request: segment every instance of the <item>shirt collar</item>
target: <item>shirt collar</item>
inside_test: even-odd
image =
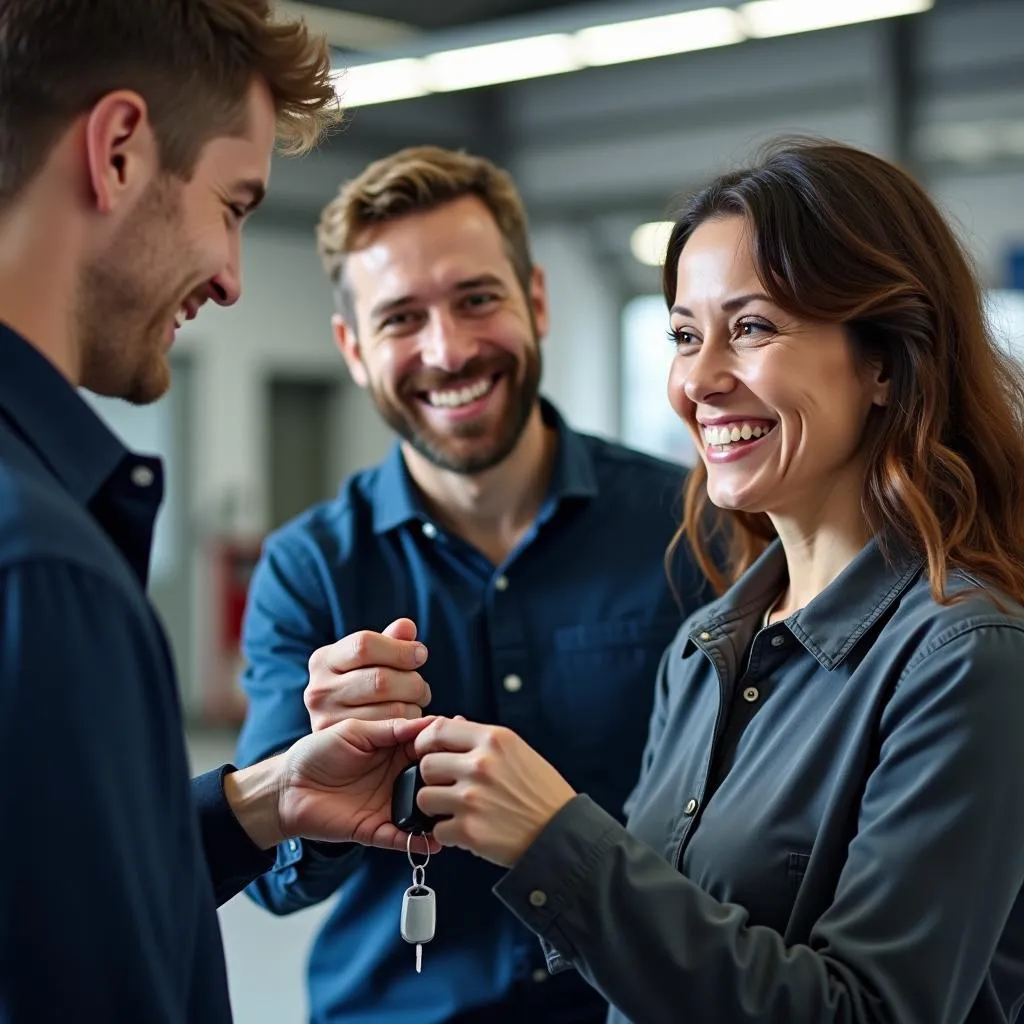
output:
[[[555,429],[558,437],[555,460],[544,507],[552,510],[563,500],[569,498],[591,498],[598,494],[598,486],[591,453],[583,437],[571,429],[551,403],[540,398],[542,417],[545,425]],[[429,517],[421,496],[406,467],[400,444],[396,442],[380,467],[373,496],[373,527],[376,534],[385,533],[407,522],[415,520],[424,521]]]
[[[54,365],[33,346],[13,330],[0,322],[0,411],[74,498],[84,505],[88,504],[127,455],[127,450]]]
[[[839,666],[858,642],[922,572],[923,561],[918,557],[896,556],[888,561],[876,539],[872,539],[834,581],[806,607],[783,623],[824,668],[831,670]],[[706,607],[689,633],[690,642],[695,643],[717,632],[750,634],[752,627],[786,585],[787,569],[781,542],[776,540],[726,594]]]

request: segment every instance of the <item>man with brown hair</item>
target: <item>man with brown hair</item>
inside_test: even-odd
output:
[[[682,621],[662,560],[674,530],[683,469],[573,431],[539,392],[548,310],[544,273],[532,260],[524,207],[510,176],[485,159],[432,147],[416,147],[384,158],[345,186],[322,215],[318,245],[337,297],[336,339],[352,375],[400,438],[386,461],[347,480],[337,499],[313,509],[268,539],[251,588],[244,640],[249,711],[238,749],[242,764],[265,756],[307,734],[346,719],[437,713],[510,726],[558,766],[574,786],[617,815],[638,774],[659,659]],[[280,845],[276,868],[250,887],[253,898],[277,913],[288,913],[337,894],[338,901],[312,951],[309,970],[312,1020],[326,1022],[598,1024],[607,1012],[605,1002],[574,973],[549,978],[538,942],[489,893],[501,872],[459,850],[447,850],[430,862],[428,883],[438,894],[437,938],[425,949],[422,975],[399,934],[398,915],[411,872],[402,858],[296,840]],[[703,577],[682,553],[673,575],[687,610],[707,599]],[[428,688],[410,645],[417,629],[430,654]]]
[[[195,781],[190,795],[177,689],[165,637],[144,592],[152,531],[163,488],[159,463],[127,452],[76,393],[78,387],[139,402],[153,401],[169,386],[167,354],[178,327],[208,301],[229,306],[240,297],[240,227],[265,190],[275,135],[301,151],[336,117],[327,48],[301,25],[273,23],[266,0],[3,0],[0,9],[0,789],[4,844],[0,881],[0,1020],[17,1024],[95,1020],[111,1024],[223,1024],[231,1017],[215,908],[273,862],[265,851],[291,834],[405,847],[389,819],[390,784],[404,766],[418,723],[351,722],[242,772],[226,766]]]

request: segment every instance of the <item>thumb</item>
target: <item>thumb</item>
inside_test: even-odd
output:
[[[383,635],[399,640],[411,641],[416,639],[417,631],[416,625],[411,619],[405,618],[399,618],[390,623],[383,631]]]

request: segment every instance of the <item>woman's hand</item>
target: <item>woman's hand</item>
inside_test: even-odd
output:
[[[460,847],[503,867],[514,865],[549,821],[577,794],[559,773],[510,729],[468,722],[460,717],[455,719],[437,718],[416,737],[414,745],[424,783],[417,800],[424,813],[449,817],[435,826],[433,837],[442,845]]]

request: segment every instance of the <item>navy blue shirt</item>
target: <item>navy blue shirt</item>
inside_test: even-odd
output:
[[[503,564],[497,566],[428,516],[397,446],[383,464],[348,479],[336,500],[314,508],[269,538],[252,583],[244,636],[249,713],[238,745],[240,763],[255,761],[291,743],[311,729],[303,698],[312,651],[362,627],[379,631],[398,616],[412,617],[430,653],[423,671],[434,695],[429,712],[510,726],[555,764],[571,783],[613,814],[619,814],[639,770],[659,658],[684,618],[666,579],[664,552],[675,529],[684,469],[570,430],[545,402],[544,418],[558,434],[558,450],[548,492],[533,527]],[[404,854],[363,849],[333,849],[294,840],[280,847],[276,868],[249,889],[256,900],[277,913],[288,913],[337,894],[337,901],[313,948],[309,967],[312,1020],[357,1022],[522,1021],[594,1022],[604,1020],[606,1003],[574,975],[549,978],[539,943],[491,894],[500,870],[460,850],[446,850],[431,860],[427,876],[439,902],[437,936],[424,951],[424,973],[415,974],[413,950],[399,938],[400,901],[412,877]],[[707,598],[699,573],[681,561],[675,578],[687,612]]]
[[[41,1024],[93,1020],[116,1024],[224,1024],[231,1019],[215,904],[246,884],[269,860],[245,836],[224,799],[221,770],[198,779],[190,792],[177,689],[166,639],[144,592],[152,532],[163,489],[160,463],[129,454],[53,365],[15,333],[0,325],[0,817],[4,838],[0,863],[0,1022]]]

